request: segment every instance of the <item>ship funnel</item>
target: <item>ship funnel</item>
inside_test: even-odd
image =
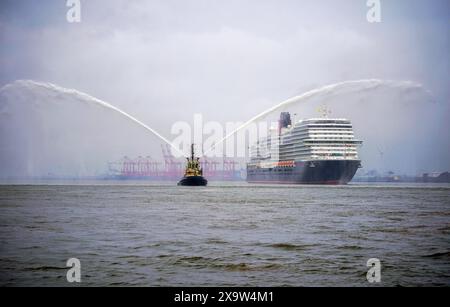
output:
[[[290,113],[288,112],[283,112],[280,114],[279,127],[280,131],[284,128],[289,128],[287,127],[292,126],[292,122]]]

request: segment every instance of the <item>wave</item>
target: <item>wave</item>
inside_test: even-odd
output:
[[[266,246],[270,247],[285,250],[290,251],[294,251],[305,250],[313,246],[311,245],[299,245],[287,243],[276,243],[274,244],[269,244]]]
[[[448,252],[441,252],[428,255],[423,256],[423,257],[428,258],[440,259],[445,258],[450,258],[450,251],[446,251]]]

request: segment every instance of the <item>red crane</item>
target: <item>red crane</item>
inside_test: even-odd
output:
[[[163,155],[165,163],[165,176],[167,179],[171,179],[176,180],[183,174],[182,167],[183,167],[183,163],[179,162],[177,162],[175,157],[172,154],[169,145],[168,146],[167,144],[165,149],[163,145],[161,145]]]

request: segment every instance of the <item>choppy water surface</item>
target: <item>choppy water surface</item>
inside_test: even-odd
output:
[[[243,184],[214,184],[206,188],[182,188],[166,184],[157,185],[133,184],[113,184],[0,186],[0,286],[66,286],[66,260],[75,257],[81,261],[82,286],[115,286],[119,285],[142,286],[370,286],[366,279],[366,263],[369,258],[379,258],[382,264],[382,285],[391,286],[434,285],[450,286],[450,186],[351,185],[343,187],[317,186],[258,186]]]

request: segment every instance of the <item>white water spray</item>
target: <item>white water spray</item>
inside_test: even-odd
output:
[[[39,87],[59,93],[68,94],[72,95],[86,101],[92,102],[109,110],[117,112],[133,122],[137,124],[153,134],[161,140],[169,145],[174,149],[182,156],[187,156],[176,147],[167,139],[155,130],[150,127],[134,117],[118,108],[106,102],[101,100],[82,92],[76,91],[78,90],[64,88],[50,83],[43,83],[30,80],[19,80],[14,83],[28,86],[30,85],[35,87]],[[6,85],[0,89],[0,93],[8,89],[11,85]]]
[[[72,90],[65,89],[49,84],[27,81],[17,81],[0,89],[0,145],[1,171],[0,178],[26,178],[103,176],[105,169],[105,161],[115,161],[124,154],[134,156],[155,149],[128,136],[141,131],[139,138],[145,140],[145,134],[148,130],[154,135],[155,130],[123,114],[124,112],[88,95]],[[362,80],[345,82],[315,90],[290,99],[269,109],[254,117],[227,135],[222,142],[244,128],[248,125],[281,108],[288,110],[295,107],[298,102],[303,114],[313,114],[316,104],[326,102],[333,104],[333,112],[352,120],[355,126],[355,133],[365,141],[360,153],[366,171],[380,169],[380,147],[383,152],[382,169],[394,171],[401,174],[418,174],[447,168],[445,160],[430,158],[448,156],[448,143],[442,143],[442,127],[439,123],[440,115],[449,113],[434,99],[430,99],[429,94],[422,86],[411,82],[400,82],[373,80]],[[120,118],[137,124],[122,126],[116,124]],[[107,116],[99,110],[109,112],[111,117]],[[121,142],[109,142],[112,137]],[[169,140],[158,137],[166,143],[170,144]],[[418,123],[423,123],[418,130]],[[425,102],[437,102],[430,104]]]
[[[217,146],[221,144],[237,133],[251,124],[259,120],[276,111],[289,106],[295,103],[304,102],[308,99],[322,96],[335,95],[346,90],[350,93],[359,92],[377,88],[377,87],[382,86],[392,87],[400,89],[423,89],[427,94],[431,95],[428,91],[424,90],[422,85],[420,84],[409,81],[397,81],[373,79],[364,79],[362,80],[348,81],[332,84],[309,91],[284,101],[276,105],[253,117],[228,134],[222,139],[217,142],[203,154],[206,155],[213,150]]]

